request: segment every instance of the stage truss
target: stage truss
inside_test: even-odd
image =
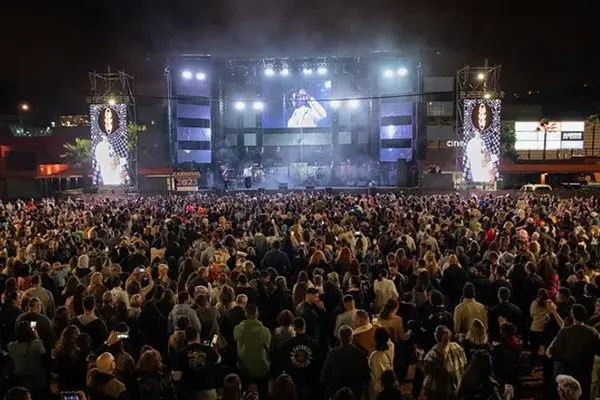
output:
[[[456,141],[465,145],[465,118],[471,116],[465,116],[465,100],[487,100],[502,99],[505,93],[500,90],[500,80],[501,66],[497,65],[489,66],[487,58],[483,66],[475,66],[466,65],[457,72],[456,85]],[[455,163],[455,170],[460,172],[464,171],[464,146],[461,146],[459,151],[456,152]]]
[[[92,71],[88,73],[89,77],[90,89],[91,94],[87,99],[87,104],[105,104],[113,106],[117,104],[124,104],[126,108],[127,120],[137,126],[135,92],[135,77],[123,71],[114,72],[108,67],[107,73],[99,73]],[[131,190],[138,191],[138,153],[137,144],[132,148],[128,149],[129,174],[131,185]]]

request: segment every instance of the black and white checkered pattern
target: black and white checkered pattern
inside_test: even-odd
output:
[[[119,119],[118,124],[118,129],[114,132],[108,135],[108,140],[119,157],[127,159],[128,155],[127,144],[128,144],[127,125],[127,104],[117,104],[113,105],[105,104],[91,104],[90,109],[91,137],[92,145],[92,155],[94,155],[96,147],[102,140],[103,136],[107,136],[101,129],[98,122],[99,117],[105,109],[109,108],[113,110],[117,113]],[[94,183],[98,185],[102,184],[100,174],[100,169],[94,156],[92,156],[93,179]],[[125,183],[129,185],[129,177]]]
[[[492,120],[490,125],[481,132],[481,137],[487,149],[489,149],[491,155],[497,155],[494,167],[496,178],[498,177],[498,170],[500,155],[501,112],[501,99],[465,99],[463,105],[464,117],[463,126],[463,136],[461,140],[463,144],[462,153],[463,177],[468,182],[472,182],[472,175],[470,169],[470,165],[466,151],[466,147],[469,142],[475,135],[479,129],[473,125],[472,116],[473,111],[482,103],[487,105],[492,111]]]

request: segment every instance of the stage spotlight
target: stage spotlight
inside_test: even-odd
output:
[[[359,103],[360,102],[356,99],[353,99],[349,101],[349,104],[350,108],[354,108],[353,109],[358,107]]]
[[[281,69],[280,74],[283,76],[288,76],[289,74],[289,69],[286,67],[285,67]]]
[[[477,79],[481,81],[483,81],[485,79],[485,75],[484,73],[480,73],[477,75]]]
[[[384,71],[384,77],[388,78],[392,78],[394,76],[394,72],[392,70],[388,69]]]
[[[388,136],[391,137],[393,136],[395,129],[396,128],[392,125],[388,125],[387,130]]]
[[[408,73],[408,69],[404,68],[400,68],[397,70],[397,74],[402,77],[407,75]]]
[[[323,67],[319,67],[317,71],[319,75],[323,75],[327,74],[327,68],[322,66]]]
[[[108,100],[108,104],[112,106],[114,106],[116,104],[116,100],[113,98],[109,98]],[[23,110],[28,110],[28,105],[27,108],[23,107]]]
[[[327,89],[331,89],[331,81],[325,81],[325,88]]]
[[[484,95],[484,99],[489,99],[491,98],[491,94],[489,93],[485,93]]]
[[[182,76],[183,78],[188,80],[192,78],[192,72],[188,70],[184,70],[186,71],[183,71]]]
[[[264,108],[264,103],[258,101],[253,103],[253,109],[257,111],[262,111]]]
[[[235,109],[239,111],[241,111],[245,109],[245,103],[243,102],[236,102],[235,105]]]
[[[311,75],[313,71],[312,70],[311,68],[304,68],[303,70],[303,74],[307,75]]]
[[[267,68],[266,68],[264,72],[267,77],[270,77],[274,75],[275,73],[274,69],[270,67],[269,67]]]
[[[206,75],[204,73],[200,72],[199,71],[196,75],[196,79],[199,81],[204,81],[206,79]]]
[[[330,106],[334,109],[338,109],[339,108],[341,104],[339,100],[333,100],[330,102]]]

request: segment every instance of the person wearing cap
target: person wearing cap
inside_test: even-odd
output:
[[[590,399],[590,395],[592,379],[592,373],[595,355],[600,355],[600,335],[596,329],[585,324],[587,317],[585,307],[579,304],[575,304],[571,309],[572,325],[563,327],[547,349],[547,355],[559,365],[559,370],[563,371],[576,379],[580,383],[582,394],[581,398],[585,400]]]
[[[579,400],[582,396],[582,390],[580,385],[578,381],[571,376],[562,374],[556,376],[557,390],[559,400]]]
[[[354,395],[356,399],[360,399],[365,392],[370,379],[370,370],[366,353],[352,343],[353,331],[351,327],[347,325],[343,325],[337,332],[341,345],[329,351],[326,357],[321,374],[321,381],[325,386],[330,397],[333,397],[338,390],[343,387],[349,387]]]

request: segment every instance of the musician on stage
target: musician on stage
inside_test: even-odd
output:
[[[246,166],[243,171],[243,176],[245,184],[245,188],[249,190],[252,186],[252,167],[250,166]]]

